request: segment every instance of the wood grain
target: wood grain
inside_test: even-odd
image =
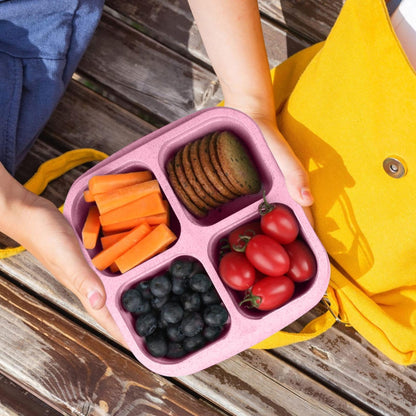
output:
[[[89,415],[104,414],[126,416],[135,414],[160,415],[203,415],[212,416],[222,414],[203,402],[186,393],[167,380],[145,369],[132,358],[100,340],[55,312],[4,279],[0,277],[0,333],[9,335],[0,337],[1,363],[0,368],[2,373],[8,377],[19,381],[28,391],[36,392],[37,396],[54,408],[70,414]]]
[[[79,66],[79,70],[107,88],[113,93],[148,111],[169,122],[202,108],[214,105],[222,99],[219,93],[217,81],[213,73],[205,69],[130,27],[119,22],[107,14],[104,14],[90,45]]]
[[[0,416],[58,416],[62,414],[48,406],[42,401],[29,393],[11,380],[0,374]]]
[[[108,12],[114,11],[122,15],[131,26],[181,54],[204,63],[210,65],[203,43],[186,0],[180,0],[173,2],[166,0],[144,0],[139,3],[133,0],[108,0],[106,3]],[[308,46],[310,42],[284,28],[285,24],[283,20],[277,16],[279,20],[279,25],[272,24],[268,19],[262,19],[263,33],[271,66],[276,66],[292,54]]]

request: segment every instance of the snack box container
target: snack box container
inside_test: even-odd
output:
[[[76,180],[69,191],[64,206],[64,214],[74,229],[85,257],[102,281],[107,295],[107,307],[121,331],[130,350],[141,363],[154,372],[166,376],[184,376],[200,371],[243,351],[282,329],[310,310],[320,301],[326,290],[329,282],[330,268],[327,254],[300,206],[289,195],[281,172],[258,126],[251,118],[239,111],[224,107],[216,107],[197,112],[172,123],[132,143],[91,168]],[[226,287],[218,274],[220,240],[238,226],[259,218],[259,206],[263,200],[262,190],[256,194],[242,196],[211,211],[206,217],[198,218],[189,212],[177,197],[169,181],[166,170],[166,164],[179,148],[205,135],[220,130],[229,130],[241,139],[257,169],[268,201],[284,203],[293,211],[299,222],[301,236],[314,253],[317,264],[317,272],[313,278],[298,286],[292,299],[278,309],[266,312],[239,306],[241,294]],[[87,189],[89,180],[92,176],[127,172],[149,169],[158,181],[163,194],[170,204],[171,228],[178,238],[169,248],[123,274],[114,274],[110,272],[96,270],[91,262],[98,249],[87,250],[82,246],[81,233],[89,205],[83,198],[83,192]],[[167,270],[174,260],[183,258],[197,260],[202,263],[229,314],[228,321],[221,336],[201,349],[179,359],[155,358],[148,353],[141,337],[135,333],[133,316],[125,311],[121,303],[122,293],[142,280],[147,280]]]

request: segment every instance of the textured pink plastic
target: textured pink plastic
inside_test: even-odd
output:
[[[154,372],[168,376],[181,376],[191,374],[220,362],[250,347],[287,326],[316,305],[324,294],[329,282],[330,269],[327,254],[305,216],[302,208],[292,200],[287,191],[282,174],[259,129],[252,119],[240,112],[229,108],[217,107],[198,112],[172,123],[134,142],[93,167],[75,181],[68,194],[64,207],[64,214],[74,229],[85,257],[92,267],[91,259],[98,250],[86,250],[81,244],[81,231],[89,205],[83,200],[83,192],[87,189],[89,180],[93,175],[127,172],[146,169],[152,171],[171,207],[171,228],[178,237],[177,241],[165,251],[123,274],[95,271],[103,282],[107,295],[107,306],[120,329],[131,351],[140,362]],[[223,284],[218,274],[219,241],[237,226],[258,218],[258,208],[262,200],[262,193],[240,197],[212,211],[204,219],[196,218],[181,203],[170,185],[165,168],[167,162],[181,146],[217,130],[230,130],[240,138],[249,152],[258,171],[269,202],[280,202],[292,209],[300,224],[301,234],[314,253],[318,265],[316,274],[312,279],[298,287],[293,298],[283,306],[267,313],[240,307],[241,296]],[[222,337],[199,350],[179,359],[154,358],[146,350],[140,337],[135,333],[133,317],[122,308],[121,293],[142,280],[150,279],[158,273],[167,270],[173,261],[180,258],[187,258],[199,260],[209,275],[229,313],[229,319]]]

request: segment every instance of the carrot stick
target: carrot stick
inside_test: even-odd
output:
[[[129,230],[139,225],[144,222],[146,222],[150,225],[158,225],[163,223],[169,226],[169,211],[166,207],[166,211],[162,213],[130,220],[120,222],[108,225],[102,227],[104,233],[109,236],[112,235],[108,233],[118,233],[122,231]]]
[[[83,193],[85,202],[90,203],[90,202],[94,202],[94,197],[90,191],[89,190],[85,190],[87,191],[83,191],[85,192]]]
[[[161,192],[154,192],[106,213],[100,216],[100,221],[102,226],[105,226],[123,221],[133,220],[139,218],[159,214],[166,212],[165,204],[163,202]]]
[[[104,193],[96,194],[95,197],[95,201],[101,215],[112,210],[145,196],[153,192],[160,192],[159,184],[157,180],[151,180],[112,190]]]
[[[152,173],[149,171],[140,171],[136,172],[124,173],[119,174],[97,175],[92,177],[89,181],[88,185],[91,192],[94,195],[101,193],[107,192],[111,190],[131,185],[136,183],[140,183],[152,179]]]
[[[112,263],[109,267],[111,272],[114,273],[120,272],[119,271],[119,270],[118,266],[114,263]]]
[[[134,229],[125,236],[115,243],[106,249],[103,250],[99,253],[93,258],[92,257],[92,262],[98,270],[103,270],[113,264],[115,260],[132,247],[140,241],[147,235],[151,232],[151,228],[147,223],[143,223]]]
[[[89,207],[89,210],[82,231],[82,240],[84,245],[86,249],[91,249],[95,248],[100,230],[100,225],[98,208],[94,205]]]
[[[160,224],[141,240],[118,258],[115,262],[121,272],[123,273],[140,264],[163,250],[177,238],[175,234],[164,224]]]
[[[123,237],[128,234],[131,230],[130,228],[130,230],[105,236],[101,237],[101,244],[103,249],[106,249],[118,241]],[[109,266],[111,272],[114,273],[120,272],[117,266],[114,262]]]
[[[106,249],[117,242],[122,238],[128,234],[131,230],[127,230],[129,231],[125,231],[108,235],[101,237],[101,245],[103,249]],[[131,227],[134,228],[136,227]]]

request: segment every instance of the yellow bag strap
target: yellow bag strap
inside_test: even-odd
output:
[[[83,148],[69,151],[55,158],[49,160],[40,165],[40,166],[36,172],[24,185],[24,187],[35,194],[40,195],[51,181],[61,176],[70,170],[85,163],[95,161],[101,161],[109,155],[91,148]],[[11,257],[25,250],[21,245],[17,247],[8,247],[0,250],[0,259]],[[59,209],[62,213],[63,205]]]

